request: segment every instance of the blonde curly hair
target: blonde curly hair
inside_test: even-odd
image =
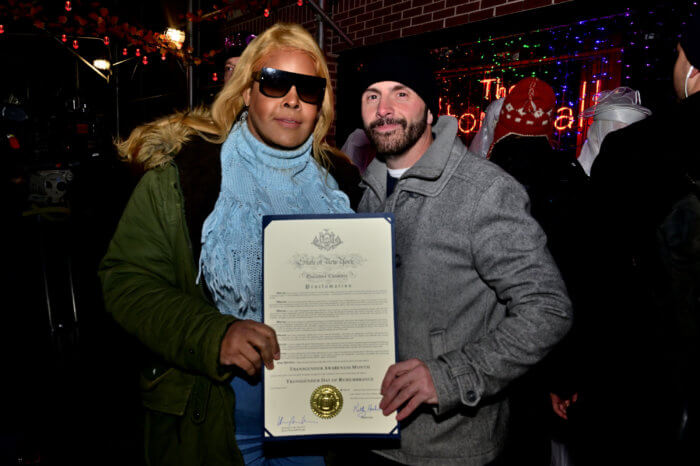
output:
[[[307,30],[297,24],[285,23],[277,23],[252,40],[241,56],[232,76],[218,94],[210,110],[199,108],[189,112],[179,112],[140,126],[134,129],[127,140],[117,142],[116,146],[122,158],[148,169],[165,164],[172,159],[192,136],[199,135],[210,142],[224,143],[233,125],[240,119],[245,107],[243,92],[253,85],[253,72],[261,69],[266,57],[275,50],[296,50],[307,54],[313,61],[316,67],[317,75],[326,79],[326,86],[323,103],[318,110],[318,117],[313,133],[313,156],[320,165],[327,168],[330,164],[329,154],[343,154],[325,142],[325,138],[334,118],[334,98],[328,66],[321,50]]]

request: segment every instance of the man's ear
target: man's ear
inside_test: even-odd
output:
[[[249,107],[251,90],[251,87],[248,87],[243,91],[242,96],[244,100],[244,103],[246,107]]]
[[[427,123],[428,125],[432,125],[434,120],[434,118],[432,113],[429,109],[427,115]]]

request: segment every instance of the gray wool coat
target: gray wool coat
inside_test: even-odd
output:
[[[359,212],[393,212],[395,217],[398,357],[402,360],[417,358],[425,362],[431,373],[439,400],[436,406],[424,406],[401,424],[401,447],[377,452],[404,464],[482,465],[496,458],[503,447],[509,413],[507,400],[498,394],[512,381],[541,359],[569,330],[572,317],[571,305],[559,273],[546,247],[546,235],[529,213],[529,201],[524,188],[497,166],[468,152],[457,136],[457,120],[443,115],[432,128],[435,139],[424,155],[399,180],[393,193],[386,199],[386,165],[375,158],[362,177],[366,190],[358,208]]]

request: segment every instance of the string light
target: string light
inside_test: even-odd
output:
[[[149,64],[148,63],[148,58],[147,56],[143,56],[142,63],[145,65]]]
[[[186,36],[185,32],[174,28],[168,28],[164,34],[167,41],[168,42],[174,45],[177,49],[181,48],[185,40]]]
[[[268,18],[270,14],[270,10],[269,8],[265,8],[263,14],[265,18]]]
[[[122,54],[123,56],[127,56],[128,52],[127,48],[123,48]]]
[[[103,41],[105,45],[109,45],[110,43],[110,41],[109,36],[104,36]]]
[[[62,34],[61,37],[62,42],[66,43],[67,41],[67,36],[66,34]]]
[[[215,71],[212,75],[212,81],[217,82],[218,80],[218,76],[216,72]]]
[[[299,6],[303,6],[303,0],[297,0],[297,5]]]
[[[673,39],[663,32],[676,27],[672,23],[678,22],[677,8],[665,7],[665,12],[654,10],[653,16],[648,10],[622,13],[510,35],[477,37],[469,43],[459,43],[432,50],[440,58],[442,65],[436,75],[441,87],[439,114],[451,114],[458,120],[459,134],[466,142],[482,126],[481,114],[492,101],[506,96],[517,82],[525,77],[535,76],[546,80],[555,90],[557,96],[554,135],[558,140],[560,149],[580,150],[592,119],[580,116],[583,110],[597,104],[601,92],[632,84],[629,80],[635,77],[631,70],[657,70],[662,46]]]
[[[0,24],[0,34],[3,34],[5,32],[4,27],[4,25],[2,24]]]
[[[135,55],[136,57],[140,57],[141,56],[141,52],[139,48],[138,47],[135,51]]]
[[[79,44],[78,40],[73,40],[73,48],[77,50],[79,48]]]
[[[72,10],[72,6],[71,1],[66,1],[64,7],[67,12],[70,12]]]
[[[108,60],[104,59],[97,59],[93,61],[93,66],[94,66],[98,69],[105,71],[109,70],[111,68],[111,64]]]

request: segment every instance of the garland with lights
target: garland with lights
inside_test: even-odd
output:
[[[184,40],[173,40],[172,36],[121,21],[118,15],[112,13],[98,1],[80,0],[64,1],[61,13],[48,13],[46,7],[38,0],[29,1],[8,0],[0,4],[0,35],[22,28],[28,24],[58,38],[66,45],[78,50],[82,39],[101,39],[107,47],[114,40],[119,40],[122,57],[140,57],[143,64],[148,64],[148,55],[158,55],[161,60],[165,60],[171,55],[186,64],[200,65],[204,63],[213,64],[215,56],[223,51],[224,47],[207,51],[200,56],[194,56],[192,48],[182,46]],[[270,15],[271,8],[278,6],[281,0],[222,0],[223,6],[214,5],[213,11],[206,13],[200,9],[196,12],[178,15],[181,21],[196,23],[226,20],[229,13],[236,11],[243,13]],[[297,0],[297,5],[302,6],[304,0]],[[225,47],[231,46],[226,42]]]

